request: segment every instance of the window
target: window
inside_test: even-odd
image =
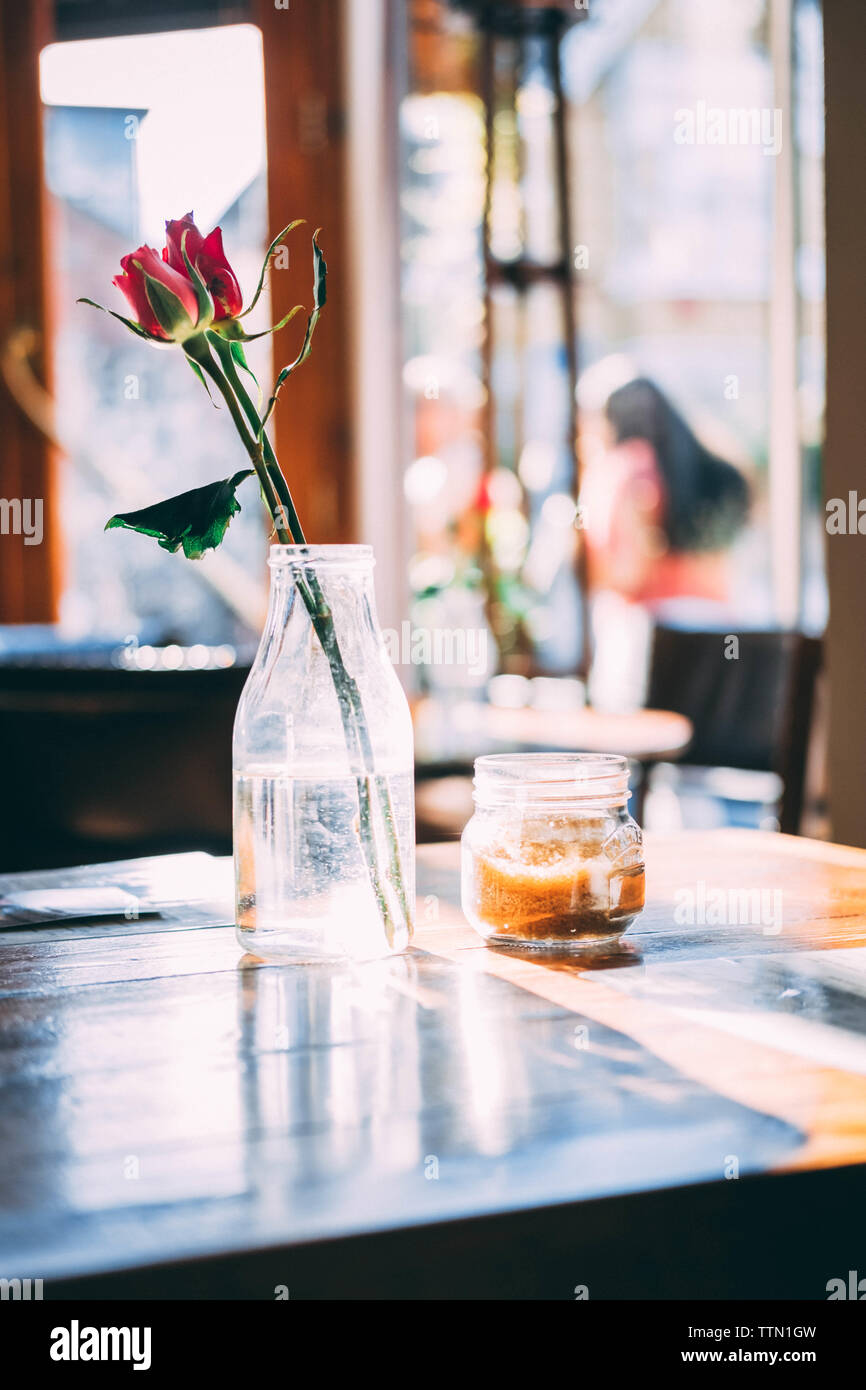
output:
[[[574,283],[581,470],[592,445],[592,419],[616,385],[636,375],[649,377],[711,452],[745,474],[752,495],[749,514],[726,556],[725,602],[704,600],[680,572],[676,610],[682,622],[823,627],[826,615],[819,474],[824,395],[821,16],[818,0],[739,0],[721,7],[708,0],[595,0],[581,20],[564,27],[560,43]],[[552,126],[556,88],[538,35],[494,40],[488,129],[483,101],[485,47],[476,25],[481,6],[416,0],[410,10],[410,90],[403,104],[403,260],[406,354],[404,379],[415,425],[405,484],[413,519],[415,602],[467,608],[466,593],[493,626],[505,670],[566,670],[578,667],[580,614],[573,559],[584,544],[568,454],[567,329],[554,277],[516,286],[502,270],[515,262],[550,273],[561,253]],[[613,600],[595,611],[595,637],[633,651],[647,631],[634,617],[654,607]],[[614,658],[594,695],[614,700],[622,666]],[[488,144],[492,161],[487,256],[482,236]]]
[[[266,535],[261,507],[251,485],[221,549],[196,563],[181,562],[145,537],[117,531],[101,535],[107,517],[229,474],[239,466],[236,440],[225,412],[211,408],[200,385],[174,352],[142,345],[111,318],[74,301],[82,295],[124,312],[122,296],[111,284],[121,256],[144,242],[162,247],[165,218],[193,210],[202,229],[222,225],[227,252],[247,292],[256,282],[268,236],[262,44],[260,31],[249,24],[52,44],[41,53],[41,82],[45,113],[45,175],[51,199],[54,384],[59,432],[66,454],[60,473],[60,504],[65,542],[60,608],[61,626],[68,637],[138,638],[150,643],[231,643],[247,638],[264,611]],[[264,382],[270,379],[270,347],[265,340],[250,347],[250,364]],[[234,101],[213,101],[214,73],[231,72]],[[267,295],[249,322],[253,329],[270,323]]]

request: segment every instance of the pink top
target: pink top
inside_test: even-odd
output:
[[[670,552],[663,528],[667,492],[651,444],[635,438],[606,451],[586,467],[580,497],[591,589],[611,589],[646,607],[673,598],[692,597],[725,602],[729,597],[729,564],[724,552]]]

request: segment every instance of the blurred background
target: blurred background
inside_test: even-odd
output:
[[[230,424],[170,351],[153,351],[75,299],[81,295],[124,309],[110,282],[121,256],[144,241],[161,247],[164,220],[192,210],[204,231],[219,223],[229,257],[249,295],[271,234],[296,216],[322,226],[332,291],[311,360],[277,411],[276,436],[311,541],[369,540],[376,548],[380,618],[417,716],[419,835],[452,838],[469,816],[471,758],[492,748],[607,747],[633,756],[635,801],[649,829],[738,824],[866,841],[861,793],[828,800],[827,746],[833,744],[824,633],[838,606],[826,573],[825,381],[824,18],[819,0],[405,0],[246,0],[37,1],[27,8],[2,0],[0,498],[0,748],[5,775],[0,870],[230,844],[231,715],[257,642],[267,600],[265,515],[249,499],[220,550],[193,564],[142,537],[102,530],[107,517],[231,472],[238,462]],[[250,321],[262,328],[310,294],[307,242],[301,233]],[[251,365],[265,384],[297,349],[292,328],[253,347]],[[44,502],[41,543],[15,525],[14,499]],[[857,620],[839,610],[841,649]]]

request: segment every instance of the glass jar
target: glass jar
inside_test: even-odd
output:
[[[462,906],[469,923],[490,943],[560,951],[593,947],[616,940],[636,918],[644,906],[645,880],[641,830],[628,811],[628,762],[623,756],[564,754],[488,755],[475,760],[474,813],[462,836]]]
[[[271,590],[267,623],[236,713],[233,744],[234,832],[237,937],[244,949],[259,956],[297,962],[371,959],[404,950],[410,940],[414,907],[414,809],[412,725],[407,701],[386,650],[376,615],[372,580],[373,556],[369,546],[274,546],[270,550]]]

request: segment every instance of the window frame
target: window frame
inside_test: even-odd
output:
[[[12,388],[25,343],[28,349],[25,365],[33,370],[40,385],[50,391],[48,344],[50,331],[41,109],[38,73],[39,52],[52,37],[50,0],[35,0],[23,6],[15,0],[0,0],[0,326],[0,497],[7,501],[41,500],[43,504],[43,543],[28,545],[22,535],[0,535],[0,623],[49,623],[57,620],[60,546],[55,486],[56,458],[51,440],[24,411]]]
[[[357,493],[353,465],[352,414],[353,371],[348,303],[351,248],[347,234],[347,78],[344,56],[346,14],[343,0],[291,0],[290,8],[278,8],[268,0],[246,0],[225,6],[220,0],[197,0],[170,13],[163,0],[138,7],[135,17],[106,0],[81,9],[44,0],[0,0],[0,325],[0,355],[14,350],[16,330],[27,329],[38,346],[25,364],[51,399],[50,233],[43,169],[43,117],[39,83],[39,54],[49,42],[249,22],[263,33],[267,139],[269,224],[305,216],[311,229],[319,224],[334,289],[317,335],[315,352],[292,390],[294,408],[275,412],[274,427],[307,535],[318,543],[338,543],[354,539]],[[45,538],[41,546],[24,546],[22,536],[0,536],[0,623],[52,623],[57,621],[63,558],[56,489],[57,455],[44,422],[37,424],[8,385],[5,359],[0,388],[0,498],[43,498]],[[303,232],[294,235],[290,253],[298,270],[272,278],[271,290],[276,322],[307,292]]]

